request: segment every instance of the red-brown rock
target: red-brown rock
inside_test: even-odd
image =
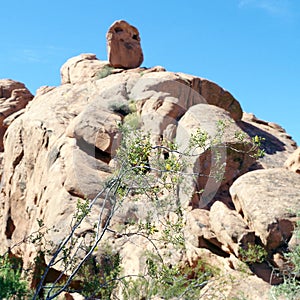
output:
[[[124,68],[136,68],[140,66],[143,61],[143,54],[140,42],[140,38],[139,31],[133,26],[123,20],[120,20],[113,23],[109,29],[106,36],[107,40],[108,54],[108,59],[110,63],[113,67]]]

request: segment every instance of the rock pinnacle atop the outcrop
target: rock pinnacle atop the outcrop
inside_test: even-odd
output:
[[[107,33],[106,37],[107,41],[108,59],[110,63],[113,67],[129,69],[138,67],[142,64],[143,60],[143,54],[140,42],[140,37],[139,32],[136,27],[133,26],[123,20],[118,20],[113,23],[110,27]]]

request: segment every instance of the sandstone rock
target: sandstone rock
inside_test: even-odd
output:
[[[61,84],[73,83],[71,84],[78,83],[88,81],[92,79],[97,79],[97,75],[105,70],[110,64],[106,61],[101,61],[97,59],[95,54],[81,54],[71,58],[62,66],[60,71],[61,75]]]
[[[201,90],[197,91],[193,87],[193,81],[197,80],[201,82],[206,80],[191,76],[180,74],[176,74],[169,72],[158,72],[143,75],[131,91],[130,98],[136,100],[138,111],[141,116],[145,128],[149,130],[160,139],[161,136],[167,136],[168,126],[173,125],[177,126],[177,123],[187,110],[191,106],[202,103],[211,104],[223,108],[229,112],[231,117],[238,120],[242,114],[241,108],[238,102],[228,93],[228,97],[230,103],[236,103],[233,105],[226,105],[221,96],[216,99],[213,94],[210,94],[205,85]],[[220,96],[224,90],[214,83],[210,84],[218,91]],[[232,108],[238,107],[237,111]],[[205,95],[204,97],[201,93]]]
[[[232,272],[227,274],[227,276],[221,277],[208,283],[201,291],[201,299],[206,300],[219,299],[217,300],[237,299],[258,300],[256,299],[265,300],[270,300],[270,285],[261,279],[256,276],[250,276],[241,272],[236,272]]]
[[[240,255],[240,249],[248,250],[248,245],[255,245],[255,235],[254,231],[250,230],[247,225],[243,220],[241,216],[234,210],[228,209],[221,201],[216,201],[212,206],[209,214],[210,226],[211,230],[215,233],[218,240],[222,245],[222,249],[229,253],[233,252],[238,258]]]
[[[55,90],[55,86],[41,86],[41,87],[37,89],[36,94],[36,96],[39,96],[49,92],[53,90],[54,88]]]
[[[165,137],[171,140],[175,138],[186,148],[188,139],[198,126],[212,135],[219,133],[216,123],[220,118],[229,124],[218,143],[226,149],[217,164],[221,162],[220,169],[211,167],[215,165],[207,144],[197,153],[191,169],[209,176],[211,171],[222,171],[224,176],[220,183],[213,182],[208,187],[206,197],[211,200],[221,200],[222,196],[217,190],[225,191],[224,200],[231,198],[226,194],[233,180],[248,170],[252,162],[243,151],[247,150],[233,137],[235,131],[240,129],[234,120],[239,120],[241,111],[239,103],[227,92],[215,84],[194,76],[166,72],[161,66],[148,69],[139,68],[130,70],[112,69],[106,73],[107,63],[98,61],[95,55],[89,54],[70,59],[62,69],[62,87],[44,87],[39,90],[36,97],[23,110],[11,114],[4,121],[5,126],[9,126],[5,136],[5,144],[0,211],[0,252],[2,253],[12,246],[13,254],[22,258],[26,267],[33,261],[39,248],[29,243],[18,243],[32,232],[38,229],[37,219],[42,219],[46,228],[56,228],[46,233],[45,239],[53,242],[53,251],[67,234],[79,200],[88,202],[99,192],[113,171],[110,163],[120,142],[116,124],[123,121],[127,113],[131,111],[129,106],[134,102],[143,122],[142,129],[152,133],[153,142]],[[184,210],[191,200],[191,193],[181,198],[185,205],[183,214],[186,221],[184,232],[191,263],[194,252],[197,260],[202,256],[215,261],[217,265],[224,267],[224,273],[238,270],[239,261],[233,255],[224,252],[209,225],[209,211],[199,208],[199,197],[195,202],[197,209],[188,212]],[[139,271],[144,271],[145,261],[144,251],[155,251],[152,244],[141,236],[120,236],[107,231],[103,242],[109,241],[122,256],[122,265],[126,275],[138,275]],[[111,229],[116,231],[130,220],[138,221],[146,216],[148,212],[153,210],[153,205],[144,200],[137,204],[133,196],[123,201],[124,209],[117,212],[111,224]],[[100,197],[89,216],[75,234],[82,241],[88,241],[101,210],[106,218],[112,204]],[[182,255],[176,248],[157,243],[162,254],[171,254],[167,262],[173,264],[181,261]],[[240,231],[228,230],[220,239],[229,246],[231,240],[238,240],[242,235],[243,223],[238,223]],[[258,124],[257,127],[243,121],[246,129],[257,133],[258,126],[267,126],[278,133],[281,129],[273,124]],[[206,186],[207,179],[197,178],[191,182],[192,194],[195,190],[195,182],[199,188]],[[154,238],[158,240],[163,229],[161,224]],[[62,270],[62,266],[57,264],[52,271],[56,272]],[[289,149],[290,145],[281,149],[284,157]],[[260,231],[247,222],[249,228],[257,233]],[[44,263],[48,263],[52,255],[46,254]],[[110,76],[97,77],[99,71]],[[242,151],[235,153],[230,147],[236,147]],[[240,220],[238,216],[230,211],[234,220]],[[222,215],[223,224],[228,221],[227,216]],[[230,238],[229,242],[221,239],[226,236]],[[179,192],[190,192],[186,187]],[[6,95],[7,87],[0,92]],[[217,218],[219,210],[212,213]],[[97,251],[96,260],[100,257]],[[167,217],[174,218],[174,214]]]
[[[278,168],[276,169],[270,169],[253,171],[243,175],[234,182],[230,189],[233,201],[237,211],[243,215],[246,222],[251,230],[255,231],[256,235],[260,237],[263,243],[269,250],[273,250],[282,245],[286,245],[292,236],[294,225],[294,217],[300,210],[300,185],[299,176],[287,170]]]
[[[204,147],[198,148],[192,152],[193,155],[189,157],[188,165],[193,167],[187,168],[187,173],[192,174],[200,174],[200,176],[196,179],[188,175],[182,186],[182,191],[180,198],[184,206],[189,203],[196,207],[203,208],[210,204],[219,190],[223,188],[228,189],[227,185],[233,180],[247,171],[254,161],[249,152],[251,144],[239,141],[235,136],[235,133],[240,131],[240,129],[229,116],[229,113],[222,109],[212,105],[203,104],[199,104],[191,107],[179,121],[176,134],[176,142],[179,146],[180,152],[185,152],[192,134],[196,134],[197,128],[208,133],[208,137]],[[224,132],[220,129],[219,120],[225,123]],[[203,189],[205,191],[197,193]]]
[[[9,79],[1,79],[0,82],[0,98],[5,98],[6,99],[11,97],[12,93],[14,90],[23,89],[25,88],[25,85],[23,83]],[[4,99],[0,99],[2,100]]]
[[[189,86],[203,96],[208,104],[214,105],[224,109],[230,112],[231,117],[236,121],[241,119],[243,114],[240,104],[229,92],[225,90],[215,83],[209,80],[181,73],[178,73],[181,79],[190,81]]]
[[[269,122],[259,119],[253,114],[243,113],[243,117],[241,121],[242,122],[238,122],[238,126],[251,137],[255,137],[256,135],[265,139],[262,143],[262,147],[265,151],[265,156],[259,159],[258,163],[257,168],[274,168],[283,167],[284,163],[288,158],[296,149],[296,142],[292,140],[291,136],[288,135],[282,127],[274,123]]]
[[[108,52],[108,59],[110,63],[114,67],[123,68],[127,69],[139,67],[143,61],[143,54],[140,42],[140,36],[138,30],[133,26],[124,21],[125,20],[120,20],[114,22],[110,27],[106,35]]]
[[[264,299],[268,300],[270,293],[270,285],[259,278],[252,273],[247,265],[239,260],[234,256],[226,257],[217,255],[206,249],[193,248],[188,246],[188,247],[185,259],[192,265],[199,260],[211,266],[213,270],[217,271],[217,276],[210,279],[202,289],[200,299],[214,300],[225,299],[223,300],[232,299]]]
[[[3,151],[3,138],[7,128],[7,126],[3,120],[8,117],[14,113],[19,111],[27,105],[29,101],[33,99],[33,96],[23,83],[18,82],[10,79],[1,79],[0,82],[0,151]]]
[[[184,229],[185,242],[188,242],[195,247],[200,248],[205,248],[215,253],[219,253],[220,255],[221,249],[221,243],[217,240],[216,236],[212,231],[210,227],[209,218],[209,211],[201,209],[194,209],[186,214],[186,223]]]
[[[114,154],[116,149],[112,149],[112,147],[118,145],[118,130],[117,124],[121,121],[121,117],[104,110],[106,109],[99,110],[98,103],[93,103],[85,110],[75,118],[73,120],[70,124],[66,130],[67,135],[89,145],[95,145],[95,150],[99,150],[110,154]]]
[[[288,169],[296,173],[300,174],[300,147],[291,155],[290,156],[285,163],[284,166]]]

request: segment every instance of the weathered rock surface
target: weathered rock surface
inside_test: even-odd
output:
[[[270,285],[261,279],[256,276],[244,274],[241,272],[236,272],[232,271],[225,276],[211,282],[206,285],[201,292],[201,299],[206,300],[216,299],[221,300],[233,299],[262,300],[270,300]]]
[[[230,189],[232,199],[237,211],[243,215],[245,221],[248,225],[250,229],[254,231],[259,236],[263,243],[269,250],[273,250],[283,245],[286,245],[292,236],[294,227],[294,219],[296,215],[300,210],[300,184],[299,175],[284,169],[270,169],[253,171],[243,175],[234,182]]]
[[[110,65],[107,61],[101,61],[97,59],[95,54],[81,54],[71,58],[62,66],[60,71],[61,75],[61,83],[64,84],[73,83],[71,84],[78,83],[88,81],[92,79],[97,79],[97,75],[107,67]]]
[[[217,239],[215,233],[211,230],[209,216],[209,211],[202,209],[194,209],[186,214],[186,222],[184,230],[185,240],[195,247],[199,248],[203,248],[210,249],[210,251],[220,253],[220,248],[221,250],[222,245]]]
[[[240,215],[234,210],[230,210],[226,205],[219,201],[216,201],[212,206],[209,214],[210,226],[211,230],[215,233],[218,240],[222,245],[222,250],[223,250],[229,253],[234,253],[238,258],[240,255],[240,249],[248,249],[248,245],[255,245],[255,232],[249,228]]]
[[[295,152],[291,154],[287,160],[284,165],[287,169],[299,174],[300,174],[300,147],[296,149]]]
[[[241,130],[225,110],[212,105],[202,104],[191,106],[179,122],[176,134],[176,142],[179,146],[180,151],[185,152],[188,147],[188,142],[193,134],[199,129],[208,134],[208,138],[204,146],[192,152],[193,156],[189,157],[189,166],[188,173],[201,174],[196,180],[189,176],[184,182],[181,195],[181,200],[184,206],[191,203],[195,207],[203,208],[210,204],[222,186],[227,189],[226,185],[247,171],[249,167],[253,164],[254,160],[249,154],[251,144],[242,142],[236,138],[236,133]],[[203,193],[197,193],[203,189]],[[196,191],[195,188],[195,180],[196,182]],[[188,188],[190,190],[187,194]]]
[[[3,138],[7,128],[7,126],[3,120],[8,117],[14,113],[19,111],[27,105],[30,100],[32,100],[33,96],[23,83],[9,79],[1,79],[0,82],[0,151],[3,151]]]
[[[275,168],[282,167],[290,155],[294,152],[297,147],[296,142],[286,132],[281,126],[277,124],[272,122],[268,122],[257,118],[254,114],[243,113],[243,116],[241,122],[238,122],[238,126],[250,136],[253,137],[258,136],[265,139],[262,143],[262,147],[265,151],[265,156],[259,159],[257,168]]]
[[[146,132],[150,131],[153,143],[160,143],[161,139],[176,140],[182,150],[186,150],[189,138],[198,128],[207,132],[214,141],[211,148],[208,142],[190,158],[189,170],[204,175],[185,182],[178,194],[183,207],[184,231],[187,252],[185,258],[192,266],[195,261],[203,258],[222,269],[225,277],[232,276],[237,280],[220,282],[220,288],[225,282],[229,289],[223,292],[226,297],[238,297],[243,291],[249,299],[264,299],[269,287],[247,269],[246,277],[240,277],[239,248],[254,242],[254,233],[260,238],[270,252],[290,240],[292,233],[295,213],[299,210],[299,175],[285,169],[271,169],[275,166],[282,167],[287,158],[295,149],[295,144],[279,125],[256,119],[253,115],[243,114],[240,104],[231,94],[209,80],[181,73],[166,72],[163,67],[126,69],[116,69],[106,62],[101,62],[92,54],[84,54],[68,60],[61,70],[63,84],[58,87],[41,87],[36,96],[27,106],[8,113],[2,123],[8,128],[4,139],[3,170],[0,210],[0,248],[1,254],[13,245],[12,253],[23,258],[25,266],[33,261],[37,250],[33,244],[19,242],[38,228],[37,219],[42,220],[47,228],[56,228],[47,232],[45,239],[52,240],[54,249],[62,240],[68,231],[79,199],[91,199],[97,194],[113,171],[112,160],[121,140],[118,125],[131,111],[132,104],[136,107],[142,123],[141,127]],[[110,240],[122,257],[122,265],[125,269],[125,275],[137,275],[145,266],[144,250],[153,251],[153,244],[141,236],[117,235],[117,228],[133,220],[145,219],[154,204],[144,202],[136,203],[131,196],[123,202],[124,207],[116,215],[111,225],[113,229],[105,236],[105,242]],[[241,143],[234,133],[241,130],[251,137],[257,135],[265,137],[266,155],[257,165],[253,165],[253,160],[249,155],[250,144]],[[88,239],[103,205],[105,213],[111,205],[101,198],[96,202],[93,212],[76,233],[82,239]],[[1,88],[1,98],[12,99],[12,91],[16,90],[14,98],[22,97],[17,86],[12,83]],[[164,244],[157,244],[161,253],[170,253],[170,263],[180,262],[182,258],[174,247],[164,248]],[[155,238],[159,239],[163,229],[161,225]],[[207,285],[203,297],[208,295],[211,286]],[[256,168],[265,168],[266,170],[247,172]],[[45,263],[49,262],[50,255],[46,255]],[[168,220],[176,217],[170,212]],[[99,249],[95,255],[100,258]],[[5,100],[0,107],[5,107]],[[229,195],[229,187],[233,198]],[[57,271],[62,269],[56,265]]]
[[[138,67],[142,64],[143,60],[143,54],[140,42],[140,38],[139,31],[133,26],[123,20],[120,20],[113,23],[110,27],[106,35],[108,52],[108,59],[110,63],[113,67],[129,69]]]

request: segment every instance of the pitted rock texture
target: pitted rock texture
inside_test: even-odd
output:
[[[139,32],[135,27],[123,20],[120,20],[113,23],[110,27],[106,35],[107,41],[108,55],[108,59],[111,66],[119,68],[123,68],[127,69],[139,67],[143,61],[143,54],[140,41],[141,41],[140,37]]]

